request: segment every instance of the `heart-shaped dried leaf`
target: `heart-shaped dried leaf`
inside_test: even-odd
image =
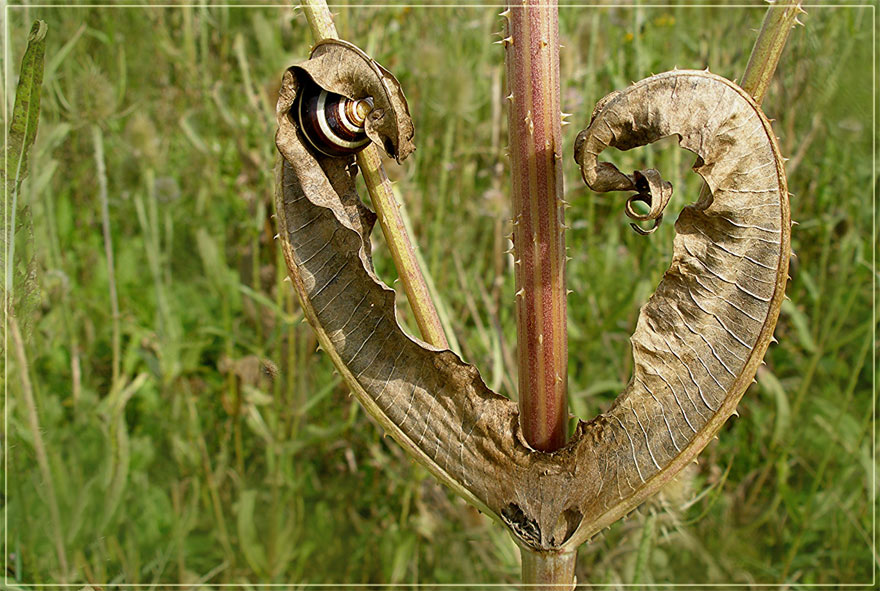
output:
[[[683,146],[700,154],[698,172],[704,175],[714,195],[684,210],[678,222],[673,263],[642,312],[633,338],[634,378],[608,411],[588,423],[582,423],[566,448],[551,454],[530,450],[520,435],[516,404],[486,388],[477,370],[451,352],[438,350],[405,334],[395,320],[394,293],[376,277],[370,261],[369,238],[373,218],[361,204],[354,187],[352,158],[333,159],[317,155],[307,147],[288,112],[297,91],[296,78],[288,71],[279,101],[277,145],[283,156],[276,200],[282,246],[291,278],[318,339],[362,404],[400,444],[442,481],[508,526],[520,544],[539,551],[569,551],[640,503],[693,459],[731,414],[751,380],[769,342],[780,307],[787,270],[789,230],[787,195],[779,153],[769,124],[754,102],[734,84],[705,72],[675,72],[652,77],[603,100],[589,129],[579,135],[578,156],[587,179],[599,179],[600,189],[634,190],[636,181],[595,158],[608,145],[626,149],[679,133]],[[345,83],[352,98],[365,96],[391,76],[379,67],[350,65],[344,50],[326,71],[313,64],[299,66],[331,89]],[[398,120],[377,143],[394,145],[396,129],[412,129],[406,109],[393,109]],[[647,191],[668,190],[654,173],[645,173]],[[351,60],[364,59],[358,50]]]

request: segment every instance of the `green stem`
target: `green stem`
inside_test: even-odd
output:
[[[42,483],[49,508],[56,553],[59,561],[60,579],[62,583],[66,582],[69,572],[61,520],[59,506],[48,456],[44,442],[32,384],[29,375],[29,367],[23,338],[11,306],[7,306],[7,325],[20,375],[21,387],[21,392],[28,415],[28,421],[37,462],[42,478]]]
[[[788,0],[772,5],[768,9],[763,22],[761,30],[753,48],[740,86],[752,95],[757,103],[761,104],[766,94],[791,30],[796,24],[800,24],[797,19],[798,15],[806,13],[801,7],[801,2]]]
[[[357,154],[357,163],[365,182],[398,274],[422,337],[430,344],[445,349],[449,347],[439,315],[418,262],[412,242],[407,232],[389,181],[382,165],[379,153],[375,146],[370,145]],[[338,38],[332,16],[324,0],[306,0],[302,7],[316,40]]]
[[[648,570],[651,552],[653,548],[656,525],[656,515],[652,513],[648,515],[645,520],[637,553],[632,582],[633,585],[644,584],[646,579],[646,574]]]
[[[111,389],[119,387],[121,347],[120,316],[115,277],[114,255],[110,222],[107,178],[104,154],[103,134],[99,126],[95,123],[92,127],[92,136],[98,181],[99,199],[101,206],[103,236],[108,277],[108,282],[111,312],[112,340],[112,374]]]

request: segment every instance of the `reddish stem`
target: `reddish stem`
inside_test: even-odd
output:
[[[558,11],[555,0],[511,2],[507,12],[508,24],[506,39],[508,85],[510,90],[509,129],[515,218],[513,236],[516,261],[516,301],[518,340],[520,422],[526,439],[534,449],[552,452],[565,444],[567,419],[567,345],[563,190],[561,160],[561,119],[559,89]]]

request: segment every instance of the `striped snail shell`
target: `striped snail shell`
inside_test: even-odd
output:
[[[294,105],[293,109],[302,134],[311,146],[324,155],[332,157],[340,157],[355,153],[364,148],[370,141],[366,134],[364,126],[367,116],[373,107],[373,101],[370,97],[354,100],[327,91],[310,82],[303,87]]]

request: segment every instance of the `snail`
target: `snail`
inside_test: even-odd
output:
[[[372,97],[361,99],[350,99],[341,95],[329,92],[310,82],[303,87],[293,107],[293,114],[307,143],[322,154],[332,157],[340,157],[355,153],[364,148],[370,141],[366,134],[364,126],[367,116],[373,107]]]

